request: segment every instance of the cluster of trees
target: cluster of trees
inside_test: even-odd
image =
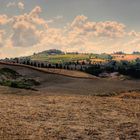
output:
[[[46,68],[54,68],[61,69],[76,70],[85,71],[85,72],[98,76],[100,76],[98,75],[104,72],[110,73],[115,72],[119,72],[120,74],[127,75],[137,78],[140,78],[140,58],[138,58],[135,60],[130,62],[128,61],[118,61],[112,60],[105,62],[107,63],[90,64],[92,63],[87,64],[83,61],[84,62],[78,62],[80,61],[75,62],[59,63],[53,64],[41,61],[33,61],[29,58],[23,59],[15,58],[11,60],[6,59],[5,61],[14,63],[18,63],[22,64],[29,65],[37,67]]]
[[[55,49],[49,49],[51,50],[47,50],[36,54],[35,52],[34,55],[38,55],[42,54],[49,55],[56,55],[65,54],[63,51]]]
[[[121,51],[117,51],[119,52],[114,52],[114,54],[120,55],[124,55],[125,53]]]
[[[138,51],[134,51],[133,54],[138,55],[140,55],[140,52]]]
[[[94,75],[99,76],[100,73],[107,72],[107,73],[118,72],[121,74],[137,78],[140,78],[140,60],[139,58],[137,59],[136,60],[131,62],[127,61],[113,61],[115,60],[110,61],[107,63],[106,63],[103,65],[98,64],[92,65],[84,70],[86,71],[86,72]]]
[[[117,51],[119,52],[114,52],[114,54],[120,55],[124,55],[125,53],[121,51]],[[140,54],[140,52],[138,51],[133,51],[135,52],[131,53],[137,55]]]
[[[86,66],[86,63],[84,61],[80,62],[78,60],[75,62],[59,63],[52,64],[47,62],[41,61],[32,60],[29,58],[20,58],[8,59],[8,58],[2,61],[13,63],[17,63],[21,64],[28,65],[36,67],[45,68],[54,68],[61,69],[76,70],[84,70]]]
[[[108,60],[112,60],[113,58],[111,55],[104,53],[100,54],[93,54],[89,57],[91,58],[98,59]]]
[[[28,61],[23,63],[23,64],[29,65],[37,67],[46,68],[53,68],[60,69],[75,70],[83,70],[85,65],[84,61],[81,65],[79,62],[75,62],[74,64],[74,62],[64,63],[65,64],[59,63],[53,64],[49,63],[34,61],[30,61],[32,62]]]

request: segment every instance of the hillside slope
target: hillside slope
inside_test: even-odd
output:
[[[0,68],[4,68],[6,67],[14,70],[25,77],[34,79],[40,81],[40,86],[33,87],[39,90],[38,91],[28,90],[23,89],[0,86],[0,139],[3,140],[27,139],[34,140],[60,140],[64,139],[69,140],[111,140],[124,139],[129,140],[133,139],[135,140],[139,140],[140,136],[140,92],[123,92],[124,91],[136,90],[140,90],[140,81],[131,80],[129,81],[111,80],[107,80],[92,78],[80,78],[72,77],[64,75],[45,72],[41,70],[36,70],[31,68],[20,66],[8,65],[0,64]],[[92,95],[109,95],[109,97],[94,96]],[[116,96],[110,96],[122,92],[123,93]]]
[[[44,70],[42,71],[37,69],[37,70],[26,67],[20,66],[8,65],[0,64],[0,68],[1,68],[5,67],[10,68],[16,71],[20,74],[21,74],[25,77],[33,79],[40,82],[40,85],[35,87],[40,93],[45,93],[60,94],[60,95],[64,94],[91,95],[104,95],[115,94],[120,92],[136,90],[140,90],[140,81],[138,80],[128,80],[124,81],[118,80],[112,80],[100,79],[91,77],[87,78],[88,77],[82,78],[80,78],[72,77],[64,75],[45,72]]]

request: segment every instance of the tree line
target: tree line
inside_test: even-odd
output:
[[[132,62],[121,60],[123,61],[118,61],[112,60],[102,63],[98,63],[94,64],[88,63],[88,64],[83,61],[82,62],[76,61],[78,62],[74,62],[60,63],[52,64],[47,62],[31,60],[29,58],[23,59],[15,58],[11,60],[9,59],[5,59],[4,61],[12,63],[16,63],[28,65],[41,68],[51,68],[72,70],[76,70],[83,71],[96,76],[100,76],[98,75],[104,72],[110,73],[115,72],[117,72],[121,74],[131,76],[136,78],[140,78],[140,58],[135,59],[137,60],[131,61]]]

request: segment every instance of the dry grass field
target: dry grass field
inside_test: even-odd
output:
[[[121,96],[107,97],[84,96],[66,95],[47,95],[46,93],[38,94],[31,91],[17,90],[10,91],[8,88],[7,91],[3,88],[0,93],[0,139],[11,140],[19,139],[34,140],[60,140],[64,139],[75,140],[133,140],[139,140],[140,138],[140,93],[121,94]]]
[[[76,78],[68,77],[61,75],[45,73],[40,71],[30,69],[17,66],[7,66],[1,64],[0,68],[5,67],[9,67],[15,70],[23,75],[40,81],[41,85],[36,87],[35,88],[39,91],[26,90],[0,86],[0,139],[3,140],[70,140],[140,140],[140,91],[140,81],[136,80],[127,80],[123,81],[117,80],[94,79],[80,78]]]
[[[140,55],[127,54],[121,55],[113,54],[115,55],[111,55],[114,57],[114,60],[119,61],[121,60],[132,61],[138,58],[140,58]]]

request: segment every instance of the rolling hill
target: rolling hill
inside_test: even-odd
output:
[[[69,139],[67,140],[76,139],[94,139],[98,140],[102,139],[106,140],[119,139],[134,139],[138,140],[140,136],[140,124],[139,120],[140,114],[140,91],[140,80],[110,80],[93,77],[92,78],[80,72],[73,71],[73,76],[70,76],[68,70],[64,71],[64,73],[51,72],[40,68],[33,68],[29,66],[24,65],[8,64],[0,64],[0,69],[10,69],[10,72],[15,73],[21,75],[25,78],[33,79],[40,82],[40,85],[35,85],[34,88],[37,89],[36,91],[17,88],[13,88],[5,86],[0,86],[0,139],[33,139],[31,140],[40,139]]]
[[[42,92],[49,92],[61,94],[67,94],[88,95],[104,95],[115,94],[126,91],[138,90],[140,86],[140,84],[139,80],[124,80],[126,81],[118,80],[112,80],[97,78],[96,77],[82,72],[65,70],[61,72],[62,71],[57,72],[57,70],[55,71],[50,71],[46,69],[45,70],[41,68],[34,68],[22,65],[21,66],[19,65],[4,64],[0,64],[0,68],[9,68],[14,70],[25,77],[26,78],[33,79],[40,82],[40,85],[35,87],[38,90]]]

